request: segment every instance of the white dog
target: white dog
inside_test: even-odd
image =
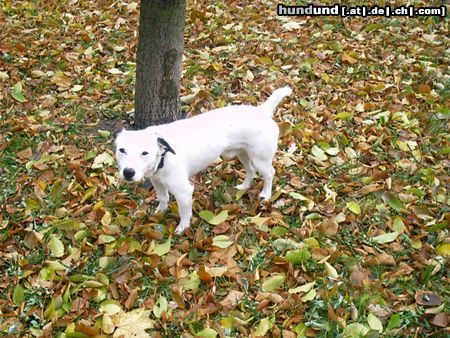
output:
[[[271,196],[273,178],[275,171],[272,166],[272,161],[276,151],[279,132],[277,124],[271,118],[277,106],[284,97],[291,94],[291,88],[285,87],[277,90],[261,105],[256,107],[245,105],[229,106],[201,114],[194,117],[163,125],[151,126],[145,129],[136,131],[121,130],[116,139],[116,153],[121,179],[130,182],[138,182],[145,177],[150,179],[156,191],[159,202],[158,211],[167,209],[169,198],[169,192],[174,195],[178,205],[180,221],[175,233],[181,234],[189,227],[192,214],[192,199],[193,187],[188,178],[204,169],[221,155],[227,159],[237,156],[247,172],[243,183],[235,187],[239,189],[249,189],[256,170],[263,177],[264,185],[260,196],[267,201]]]

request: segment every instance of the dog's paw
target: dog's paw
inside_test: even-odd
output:
[[[265,193],[264,191],[260,193],[260,198],[265,202],[266,202],[270,201],[271,195],[271,193]]]
[[[242,184],[237,185],[234,187],[238,190],[246,190],[250,188],[250,184],[246,184],[242,183]]]
[[[176,229],[175,230],[175,234],[180,235],[182,235],[183,234],[185,230],[189,228],[189,225],[180,225],[182,224],[178,225]]]

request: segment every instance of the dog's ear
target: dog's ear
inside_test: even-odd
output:
[[[174,153],[172,154],[176,154],[175,152],[165,139],[161,138],[163,137],[158,137],[157,140],[158,145],[165,150]]]

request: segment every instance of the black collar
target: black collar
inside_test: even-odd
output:
[[[164,160],[166,155],[168,151],[170,150],[166,149],[165,150],[161,155],[160,161],[158,165],[157,169],[155,173],[160,169],[162,169],[164,165]]]
[[[160,156],[160,160],[156,170],[155,173],[164,166],[164,160],[167,153],[168,152],[172,152],[170,153],[176,154],[175,152],[169,144],[164,138],[160,137],[158,137],[157,140],[157,142],[159,146],[163,151]]]

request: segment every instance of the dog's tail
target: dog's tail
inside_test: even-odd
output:
[[[275,109],[284,97],[289,95],[292,93],[292,89],[288,86],[285,86],[285,87],[275,90],[272,94],[261,106],[261,108],[269,114],[271,115],[273,114]]]

